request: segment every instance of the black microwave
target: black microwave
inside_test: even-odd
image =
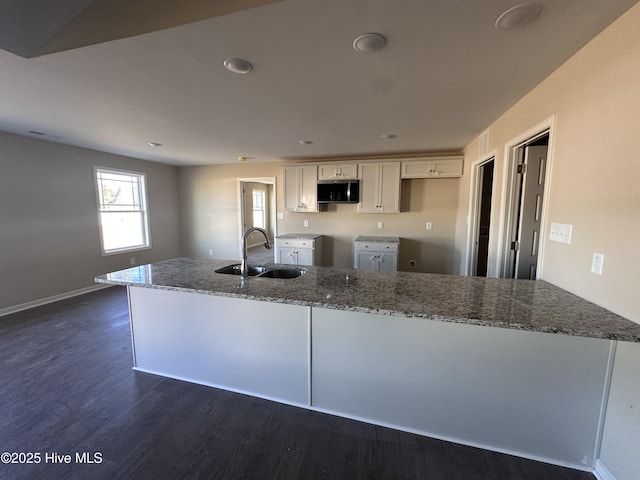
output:
[[[320,180],[317,185],[317,199],[318,203],[326,204],[331,203],[359,203],[359,180]]]

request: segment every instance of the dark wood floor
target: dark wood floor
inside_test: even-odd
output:
[[[0,452],[36,452],[42,457],[39,464],[0,464],[0,479],[261,479],[380,479],[479,480],[483,479],[592,480],[594,475],[454,444],[219,390],[133,371],[126,294],[124,288],[114,287],[0,318]],[[75,454],[100,452],[102,463],[77,464]],[[72,454],[72,464],[45,464],[46,454]]]

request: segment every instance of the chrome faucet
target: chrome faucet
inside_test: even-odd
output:
[[[247,249],[247,239],[250,234],[255,231],[258,231],[262,233],[265,239],[264,247],[271,250],[271,244],[269,240],[267,232],[263,229],[258,227],[252,227],[247,230],[244,234],[242,240],[242,249],[243,255],[241,263],[241,277],[248,277],[248,263],[247,256],[248,258]]]

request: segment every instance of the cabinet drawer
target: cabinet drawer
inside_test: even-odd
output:
[[[315,240],[311,239],[312,240],[306,239],[287,239],[283,240],[277,240],[277,244],[281,247],[294,248],[305,248],[312,249],[314,248]]]
[[[392,242],[361,242],[357,241],[355,244],[355,249],[358,251],[365,251],[388,252],[398,252],[398,243]]]

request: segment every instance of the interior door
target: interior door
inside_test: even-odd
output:
[[[480,177],[479,205],[478,224],[476,242],[476,256],[475,275],[480,276],[487,276],[488,270],[489,240],[489,236],[491,221],[491,214],[492,192],[495,161],[492,159],[478,167],[478,174]]]
[[[538,249],[539,251],[542,208],[545,184],[548,144],[537,144],[527,145],[524,149],[524,157],[522,171],[520,212],[519,217],[518,236],[515,242],[516,258],[514,269],[514,278],[523,279],[537,279],[537,273]]]

